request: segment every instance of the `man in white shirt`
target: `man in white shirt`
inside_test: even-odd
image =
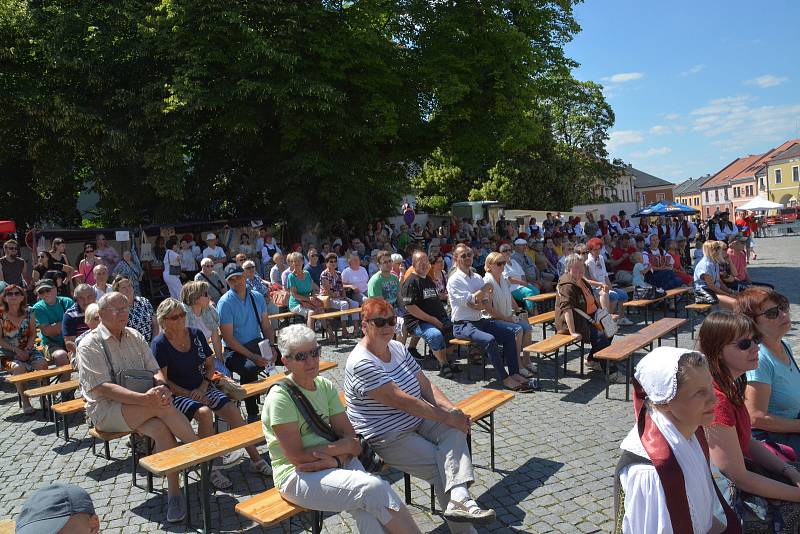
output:
[[[353,291],[352,295],[347,296],[361,304],[367,295],[368,291],[369,274],[365,268],[361,266],[361,262],[358,253],[352,252],[348,259],[348,267],[343,270],[341,274],[342,281],[344,288]]]
[[[519,356],[517,352],[517,336],[522,334],[522,328],[516,324],[483,318],[480,312],[492,306],[489,294],[493,286],[487,283],[478,275],[471,270],[472,258],[471,248],[464,244],[460,244],[455,247],[454,255],[456,267],[447,282],[448,296],[452,312],[453,332],[457,338],[470,340],[484,347],[499,378],[507,388],[517,391],[533,391],[526,379],[519,374]],[[499,344],[503,345],[502,356],[499,348]]]
[[[681,251],[681,257],[684,264],[689,266],[691,263],[690,254],[691,242],[695,239],[697,232],[697,228],[695,224],[688,220],[686,218],[683,214],[679,214],[674,226],[671,230],[671,237],[677,241],[680,237],[685,238],[685,245],[684,250]]]
[[[227,257],[223,249],[217,246],[217,238],[215,234],[211,233],[206,235],[207,247],[204,249],[202,254],[203,258],[209,258],[214,262],[213,269],[222,279],[224,276],[224,266],[227,261]]]
[[[613,289],[605,264],[605,260],[601,252],[603,245],[602,241],[598,238],[592,238],[587,244],[590,253],[588,258],[585,262],[587,279],[599,298],[602,307],[612,314],[618,312],[620,316],[617,322],[622,326],[628,326],[634,323],[624,316],[624,308],[621,304],[628,300],[627,293],[624,289]]]

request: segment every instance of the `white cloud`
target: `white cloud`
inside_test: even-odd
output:
[[[668,113],[663,115],[663,117],[667,120],[677,120],[680,116],[679,114],[675,113]]]
[[[786,77],[779,77],[771,74],[767,74],[752,79],[746,80],[745,84],[751,85],[755,85],[761,88],[767,88],[777,86],[783,83],[789,79]]]
[[[730,150],[736,150],[745,147],[776,144],[794,136],[797,122],[800,121],[800,103],[784,105],[752,106],[753,99],[748,96],[737,96],[710,100],[707,105],[693,110],[690,114],[693,118],[691,125],[693,131],[701,132],[708,137],[716,137],[715,146]]]
[[[608,149],[611,150],[623,145],[640,143],[644,140],[644,136],[640,131],[634,130],[619,130],[611,132],[609,140],[607,144]]]
[[[612,83],[621,83],[638,80],[644,77],[643,73],[639,72],[631,72],[627,73],[618,73],[611,76],[602,78],[604,81],[608,81]]]
[[[642,151],[638,151],[630,153],[630,157],[633,158],[643,159],[655,156],[664,155],[671,153],[672,149],[668,147],[660,147],[658,148],[653,148]]]
[[[700,64],[696,64],[687,70],[681,73],[681,76],[687,76],[699,73],[705,69],[705,65]]]
[[[657,135],[661,135],[671,133],[671,129],[669,126],[661,125],[656,125],[652,127],[651,127],[649,131],[652,134]]]

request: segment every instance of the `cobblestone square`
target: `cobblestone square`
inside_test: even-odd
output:
[[[605,400],[602,374],[595,372],[579,377],[579,351],[570,350],[567,377],[559,379],[559,391],[553,393],[552,362],[543,364],[543,391],[519,395],[496,412],[496,472],[489,469],[489,436],[474,429],[473,452],[477,481],[472,490],[480,504],[497,509],[498,522],[480,532],[576,533],[609,532],[612,526],[612,472],[618,456],[618,444],[632,424],[632,403],[624,401],[624,385],[612,385],[609,400]],[[156,493],[147,493],[145,471],[139,470],[136,487],[132,487],[130,451],[122,439],[112,443],[110,461],[103,458],[101,445],[94,455],[83,417],[70,417],[70,443],[55,435],[53,427],[40,413],[32,418],[19,413],[13,387],[3,381],[0,406],[0,518],[13,518],[29,492],[54,479],[76,483],[91,493],[105,533],[160,532],[192,532],[185,524],[171,525],[165,522],[166,504],[159,479],[154,480]],[[795,323],[800,317],[797,254],[800,250],[800,238],[788,237],[760,239],[755,243],[759,258],[750,265],[751,278],[775,284],[790,299]],[[271,487],[272,481],[250,473],[246,462],[227,471],[234,485],[231,490],[215,493],[211,500],[213,530],[223,532],[262,532],[260,528],[234,513],[235,503]],[[413,478],[413,515],[424,532],[448,533],[440,514],[430,512],[429,486]],[[454,400],[461,400],[482,387],[498,387],[489,368],[486,380],[468,381],[464,372],[454,381],[440,379],[429,364],[426,373]],[[323,358],[338,362],[339,367],[326,374],[341,386],[344,362],[354,342],[344,341],[336,348],[325,345]],[[335,533],[355,532],[354,524],[346,514],[328,514],[323,531]],[[198,484],[190,484],[192,525],[199,524]],[[388,475],[399,495],[403,494],[402,474],[392,471]],[[687,326],[680,331],[679,344],[683,347],[694,346]],[[795,329],[788,336],[796,354],[800,347]],[[622,333],[636,331],[642,324],[623,328]],[[293,521],[294,532],[300,528],[298,519]],[[541,330],[534,329],[535,340],[540,338]],[[283,532],[279,526],[266,532]]]

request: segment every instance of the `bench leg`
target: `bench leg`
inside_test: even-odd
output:
[[[95,456],[96,454],[96,440],[93,436],[92,438],[92,451]]]
[[[432,513],[436,513],[436,504],[434,488],[432,484],[430,486],[430,504]]]
[[[54,417],[53,424],[54,422],[55,433],[57,437],[60,436],[60,421],[58,416],[54,413]]]
[[[558,393],[559,366],[558,358],[559,356],[560,350],[557,350],[554,355],[554,392]],[[566,353],[565,356],[566,359]]]
[[[633,358],[628,358],[626,365],[627,369],[626,370],[626,396],[625,400],[628,401],[630,400],[630,395],[629,390],[630,392],[631,379],[633,363]]]
[[[313,511],[313,515],[312,534],[321,534],[323,522],[323,516],[322,512],[318,511]]]
[[[692,339],[694,339],[694,333],[695,323],[694,318],[695,320],[695,315],[694,313],[687,310],[687,316],[690,320],[691,338]]]
[[[202,510],[202,525],[204,534],[209,532],[211,516],[210,509],[210,480],[211,462],[203,462],[200,467],[200,493],[201,491],[200,499]],[[315,514],[319,514],[319,529],[315,531],[320,533],[321,527],[321,512],[315,512]],[[315,515],[315,526],[317,526],[317,515]]]
[[[675,331],[675,346],[677,349],[679,341],[678,340],[678,334],[679,336],[678,328],[676,328]]]
[[[610,373],[609,368],[610,370],[610,361],[606,361],[605,372],[605,398],[609,400],[609,389],[610,385],[609,383]]]
[[[183,485],[184,495],[186,510],[186,518],[187,526],[191,527],[191,518],[192,516],[190,506],[190,501],[188,489],[189,483],[189,469],[183,471],[183,477],[184,481]]]
[[[404,480],[404,484],[405,500],[406,505],[411,505],[412,503],[411,492],[411,488],[410,475],[407,473],[403,473]]]
[[[69,441],[69,431],[68,426],[67,415],[66,413],[62,415],[63,435],[64,441],[67,442]]]
[[[151,471],[147,471],[147,491],[151,494],[153,491],[153,475]],[[154,445],[154,441],[150,438],[148,436],[144,436],[145,441],[146,440],[148,455],[150,455],[153,453]]]
[[[138,457],[138,445],[135,433],[130,433],[131,447],[132,473],[132,486],[137,488],[137,471],[139,458]]]
[[[110,452],[110,445],[108,441],[104,441],[104,445],[105,455],[106,459],[109,460],[111,459]]]
[[[489,426],[490,448],[490,460],[491,470],[495,471],[495,437],[494,414],[493,410],[489,415]]]
[[[584,358],[585,348],[583,340],[580,343],[580,375],[582,379],[584,376]]]

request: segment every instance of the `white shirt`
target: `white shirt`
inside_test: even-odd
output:
[[[105,288],[100,288],[100,287],[96,285],[92,286],[95,292],[96,296],[96,300],[99,300],[102,296],[111,291],[111,286],[107,283]]]
[[[207,257],[213,259],[224,259],[226,256],[224,250],[218,246],[212,247],[207,247],[204,249],[202,254],[203,258]]]
[[[606,283],[608,274],[602,253],[596,258],[590,253],[589,257],[585,262],[588,278],[601,283]]]
[[[503,270],[503,277],[508,283],[509,287],[512,292],[523,286],[518,284],[514,284],[508,281],[509,276],[519,279],[525,280],[525,273],[523,267],[517,261],[512,258],[509,258]]]
[[[368,287],[369,277],[367,270],[360,266],[355,269],[348,267],[341,272],[342,284],[355,286],[362,294],[366,295]]]
[[[447,283],[448,297],[452,312],[452,321],[479,321],[481,318],[481,311],[467,306],[475,303],[472,294],[480,290],[485,284],[484,279],[475,273],[465,274],[460,268],[456,268],[450,276]]]
[[[697,231],[696,226],[693,222],[687,221],[687,226],[689,235],[683,235],[683,223],[678,223],[672,228],[671,236],[673,239],[681,236],[688,239],[694,239]]]
[[[738,230],[737,226],[731,223],[732,227],[727,226],[724,228],[719,224],[715,225],[714,232],[717,240],[727,242],[728,236],[734,236],[738,234]]]

